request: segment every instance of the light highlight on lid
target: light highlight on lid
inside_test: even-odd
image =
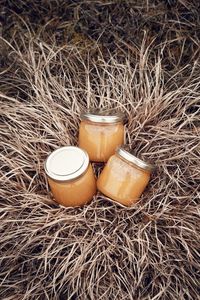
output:
[[[108,110],[96,109],[92,109],[90,110],[81,114],[81,119],[83,120],[87,120],[98,123],[104,123],[111,124],[120,122],[124,122],[125,118],[125,115],[121,112],[119,112],[113,109]]]
[[[132,154],[126,150],[126,146],[122,146],[116,149],[116,153],[121,157],[131,163],[132,163],[140,168],[151,172],[152,171],[155,169],[155,166],[136,157]]]
[[[65,146],[67,147],[62,147],[52,152],[48,157],[45,163],[45,170],[47,175],[54,180],[61,181],[66,181],[74,179],[78,177],[84,173],[86,171],[89,164],[89,159],[88,155],[85,151],[80,148],[72,146]]]

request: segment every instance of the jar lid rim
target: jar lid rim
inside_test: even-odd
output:
[[[91,121],[97,123],[113,123],[124,122],[125,118],[125,114],[122,112],[112,109],[107,110],[97,109],[91,109],[84,112],[82,112],[80,116],[81,120],[86,120]]]
[[[52,152],[47,158],[44,165],[45,173],[46,171],[47,176],[56,181],[62,182],[65,181],[69,181],[77,178],[83,174],[87,170],[89,163],[89,157],[86,151],[78,147],[72,146],[65,146],[57,149]]]
[[[135,156],[131,153],[126,150],[125,147],[126,146],[121,146],[116,149],[116,153],[121,157],[131,163],[132,163],[140,168],[151,172],[152,171],[155,169],[155,165],[154,165],[143,160]]]

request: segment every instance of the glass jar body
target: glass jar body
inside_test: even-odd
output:
[[[91,161],[98,162],[106,162],[109,158],[109,157],[115,153],[115,149],[119,146],[124,143],[124,127],[123,122],[114,123],[109,124],[105,123],[98,123],[86,120],[82,120],[80,125],[79,132],[79,147],[87,151],[88,154]]]
[[[148,183],[150,179],[150,171],[143,170],[119,157],[120,156],[116,155],[111,156],[99,177],[97,181],[97,187],[99,191],[100,191],[105,195],[114,200],[126,206],[130,206],[138,201],[140,197]]]
[[[92,199],[96,192],[96,181],[94,173],[91,165],[90,163],[86,171],[86,172],[79,177],[75,179],[68,181],[56,181],[48,177],[48,181],[53,195],[55,200],[55,201],[64,206],[69,207],[82,206],[87,203],[89,203]]]

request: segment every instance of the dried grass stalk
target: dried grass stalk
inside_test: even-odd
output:
[[[140,58],[131,64],[129,58],[120,61],[112,55],[106,61],[97,47],[95,57],[83,52],[76,46],[69,45],[58,47],[43,42],[39,39],[33,38],[31,31],[27,37],[21,36],[21,40],[13,41],[8,57],[13,64],[1,77],[0,138],[0,200],[1,234],[0,245],[1,282],[0,291],[1,299],[18,299],[22,300],[39,299],[107,299],[138,299],[142,300],[187,299],[198,299],[199,271],[199,192],[200,176],[199,155],[200,143],[199,126],[200,90],[199,63],[195,65],[191,74],[180,80],[182,69],[171,78],[163,70],[161,57],[149,60],[150,48],[145,48],[145,42],[139,51]],[[131,143],[135,148],[136,153],[142,153],[157,164],[157,169],[148,188],[137,205],[128,209],[121,207],[99,194],[93,200],[90,205],[75,209],[60,207],[52,201],[44,172],[43,163],[49,152],[60,146],[77,143],[80,110],[91,106],[108,108],[115,107],[126,112],[128,119],[126,131],[127,142]]]

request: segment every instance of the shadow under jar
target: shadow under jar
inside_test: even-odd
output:
[[[110,156],[114,154],[116,148],[124,143],[124,138],[125,134],[124,129],[124,114],[113,111],[91,110],[93,111],[82,113],[81,116],[81,121],[79,129],[79,146],[85,150],[86,150],[88,154],[91,161],[98,162],[106,162]]]
[[[67,147],[62,147],[56,150],[49,155],[45,163],[45,171],[48,177],[48,181],[53,195],[56,201],[57,202],[62,205],[68,207],[82,206],[87,203],[91,201],[96,192],[96,181],[91,164],[89,162],[89,158],[87,153],[83,150],[77,147],[71,146],[65,146]]]
[[[126,150],[126,147],[122,147],[117,148],[115,155],[111,156],[104,168],[97,181],[97,187],[103,194],[125,206],[130,206],[138,201],[149,181],[151,172],[154,168],[154,166],[136,157]]]

